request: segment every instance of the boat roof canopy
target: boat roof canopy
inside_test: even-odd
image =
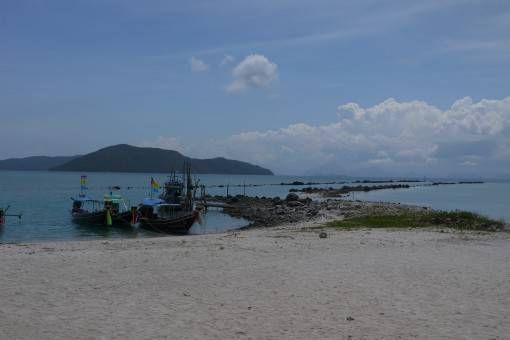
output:
[[[106,201],[110,201],[114,203],[120,203],[124,201],[121,195],[117,194],[105,194],[104,196],[104,200]]]
[[[86,196],[82,196],[77,198],[72,198],[73,200],[74,201],[89,202],[102,203],[99,201]]]
[[[149,206],[156,206],[161,204],[165,202],[161,199],[157,198],[144,198],[142,205]]]

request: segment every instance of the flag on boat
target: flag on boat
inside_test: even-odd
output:
[[[87,185],[87,177],[86,175],[82,175],[80,179],[80,197],[84,197],[85,196],[84,191],[88,189],[86,185]]]
[[[158,183],[151,177],[151,188],[153,192],[158,192],[158,191],[160,187]]]

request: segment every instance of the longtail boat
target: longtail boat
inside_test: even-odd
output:
[[[71,213],[72,215],[72,221],[77,224],[88,225],[118,226],[123,225],[127,226],[136,223],[136,211],[129,210],[124,200],[120,195],[113,194],[109,194],[104,196],[103,202],[86,197],[72,198],[73,204]]]
[[[128,209],[128,207],[121,195],[110,192],[109,194],[105,194],[102,201],[97,200],[90,198],[85,195],[87,179],[86,176],[81,176],[81,191],[77,198],[71,198],[73,202],[71,213],[73,222],[77,224],[86,225],[118,226],[135,224],[137,216],[136,209]]]

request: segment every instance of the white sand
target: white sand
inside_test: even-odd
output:
[[[132,240],[48,243],[24,245],[0,245],[0,339],[338,339],[510,339],[510,242],[508,233],[483,235],[418,231],[328,231],[328,239],[319,239],[316,232],[304,232],[289,228],[254,230],[231,234]]]

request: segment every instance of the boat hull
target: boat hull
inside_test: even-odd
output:
[[[107,226],[107,217],[106,210],[102,210],[97,212],[87,213],[73,213],[72,218],[73,223],[83,225]],[[117,214],[112,214],[111,218],[112,226],[127,226],[131,224],[132,216],[132,212],[125,212]]]
[[[178,235],[183,235],[188,234],[190,229],[198,217],[198,211],[194,211],[187,214],[183,214],[175,217],[176,218],[154,218],[142,217],[139,219],[140,227],[158,233]]]

